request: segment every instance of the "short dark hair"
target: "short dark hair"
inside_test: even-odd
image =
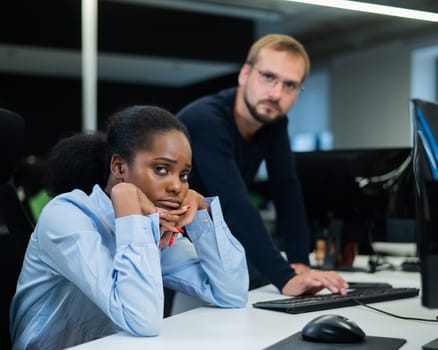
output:
[[[107,139],[106,160],[108,169],[113,155],[118,154],[130,164],[137,150],[149,150],[152,146],[152,136],[159,132],[163,133],[175,130],[182,132],[189,140],[189,136],[185,125],[181,122],[170,112],[162,108],[154,106],[148,106],[136,105],[122,110],[112,115],[109,119],[107,125]]]
[[[61,193],[72,191],[74,189],[80,189],[89,194],[90,194],[94,185],[98,184],[104,187],[106,183],[107,172],[104,166],[104,159],[106,143],[106,137],[104,133],[99,132],[95,133],[88,133],[78,134],[61,139],[51,150],[49,154],[46,179],[47,189],[51,196],[55,196]]]
[[[171,113],[161,107],[136,105],[124,109],[112,115],[108,120],[106,133],[99,132],[95,133],[81,133],[62,139],[54,146],[49,154],[48,161],[47,188],[49,193],[53,196],[76,189],[80,189],[90,194],[95,183],[105,188],[110,171],[110,163],[113,155],[118,154],[128,162],[132,161],[137,150],[149,150],[152,145],[152,136],[158,133],[164,133],[174,130],[180,131],[189,139],[186,127]]]

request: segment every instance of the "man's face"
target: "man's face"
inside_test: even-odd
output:
[[[254,119],[263,124],[274,122],[286,114],[295,102],[302,82],[305,74],[305,62],[303,57],[283,51],[278,51],[264,47],[260,52],[258,59],[253,66],[246,64],[242,67],[239,77],[239,85],[243,92],[243,96],[244,102],[249,112]]]

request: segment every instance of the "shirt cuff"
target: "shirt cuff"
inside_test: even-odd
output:
[[[208,206],[210,210],[198,210],[196,215],[192,222],[186,225],[186,228],[190,238],[195,240],[200,238],[203,234],[207,232],[211,232],[215,230],[215,224],[223,222],[223,217],[220,204],[219,198],[216,196],[212,197],[208,197],[205,199]]]
[[[118,246],[135,243],[146,244],[150,243],[153,244],[157,244],[160,238],[159,225],[159,213],[155,213],[148,216],[138,215],[130,215],[118,218],[115,221],[116,241]]]

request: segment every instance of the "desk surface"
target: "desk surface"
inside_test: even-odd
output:
[[[400,338],[405,338],[408,342],[402,346],[400,350],[418,350],[423,345],[438,336],[438,323],[407,320],[402,320],[374,311],[362,306],[358,306],[306,313],[295,315],[253,308],[251,304],[257,301],[282,298],[274,286],[266,286],[249,292],[249,303],[246,308],[238,309],[220,309],[213,307],[201,307],[169,317],[164,320],[164,325],[160,336],[147,338],[135,337],[123,332],[74,347],[75,350],[118,349],[176,349],[181,350],[230,349],[263,349],[301,330],[305,323],[319,315],[329,313],[341,314],[355,321],[364,330],[367,335]],[[392,283],[394,287],[420,287],[420,274],[397,271],[382,271],[372,274],[359,272],[341,272],[345,279],[352,282],[387,282]],[[422,307],[420,297],[371,304],[375,307],[404,316],[420,317],[431,319],[437,316],[438,310],[433,310]]]

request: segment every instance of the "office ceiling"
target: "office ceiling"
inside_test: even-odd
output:
[[[98,17],[99,78],[103,80],[118,81],[155,85],[182,87],[236,72],[245,58],[246,52],[254,39],[269,32],[278,32],[293,35],[305,45],[314,64],[342,53],[353,52],[397,40],[413,41],[438,35],[438,24],[296,3],[280,0],[100,0],[99,4]],[[0,72],[69,76],[80,77],[81,22],[80,1],[58,0],[41,0],[37,2],[15,1],[11,0],[2,5],[2,13],[7,15],[0,27]],[[375,0],[376,3],[438,12],[438,1],[434,0]]]
[[[290,34],[299,38],[305,45],[314,59],[322,59],[342,52],[361,49],[392,40],[416,38],[420,35],[430,35],[438,33],[438,25],[434,23],[357,12],[314,5],[304,4],[281,0],[112,0],[123,3],[140,4],[188,11],[251,20],[254,24],[256,37],[271,32],[278,32]],[[438,12],[438,0],[368,0],[366,2],[434,12]]]

